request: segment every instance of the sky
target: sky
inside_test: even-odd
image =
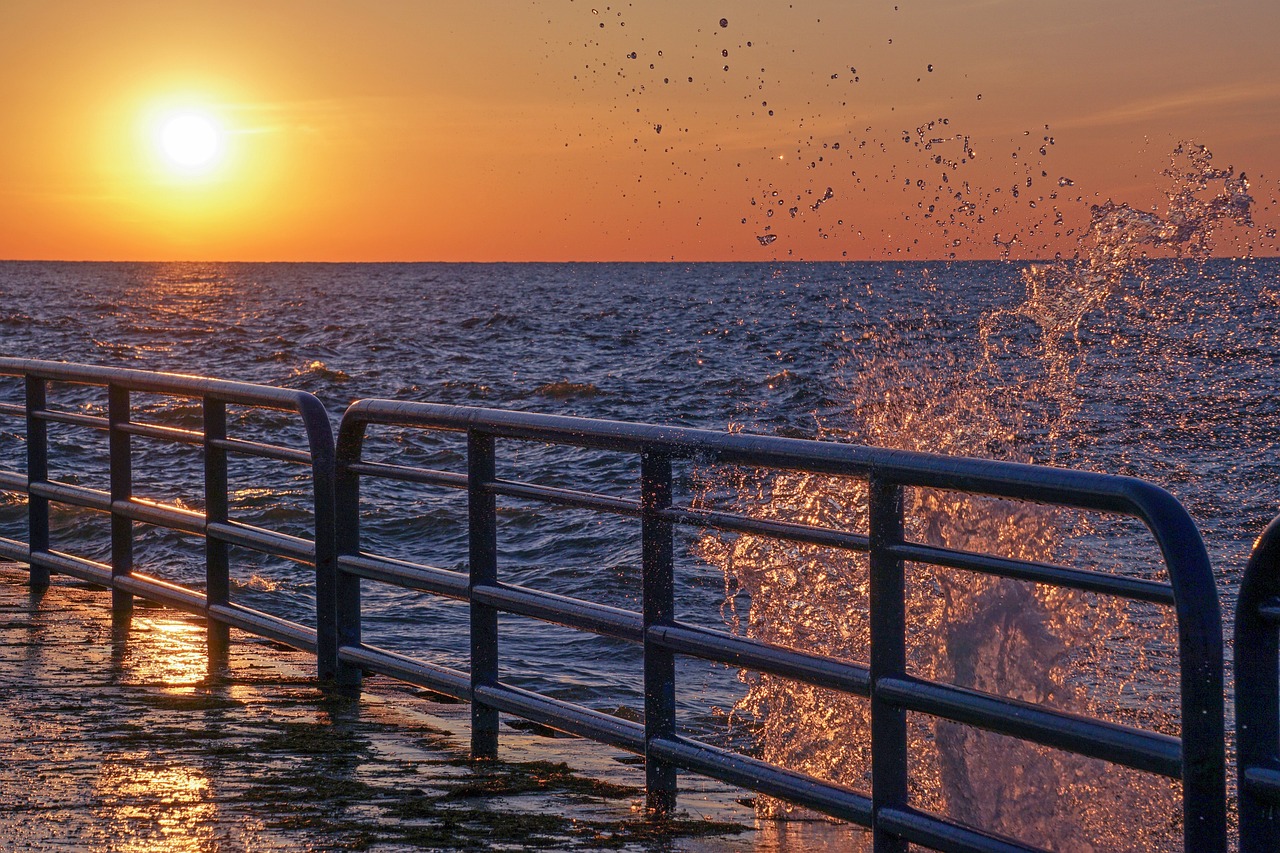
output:
[[[4,0],[0,3],[0,259],[328,261],[614,261],[1047,257],[1075,252],[1094,205],[1112,201],[1159,212],[1174,179],[1163,175],[1179,142],[1205,145],[1220,168],[1246,173],[1253,187],[1255,227],[1219,234],[1217,253],[1276,255],[1280,156],[1280,7],[1274,0],[1076,0],[733,2],[550,0],[443,4],[424,0],[224,0],[207,3]],[[185,166],[163,147],[167,122],[193,115],[213,133],[211,160]]]

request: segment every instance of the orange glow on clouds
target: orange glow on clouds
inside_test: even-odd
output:
[[[1259,232],[1222,243],[1224,251],[1275,252],[1276,176],[1280,171],[1279,7],[1260,0],[1213,5],[1173,0],[1154,10],[1090,2],[1079,8],[996,0],[980,3],[849,4],[833,0],[786,8],[752,2],[713,12],[667,0],[636,7],[549,0],[493,9],[392,0],[369,7],[330,0],[201,4],[8,1],[0,9],[0,29],[20,34],[0,56],[0,98],[8,113],[0,143],[0,258],[323,260],[645,260],[993,257],[1007,244],[1016,257],[1068,252],[1092,205],[1111,199],[1158,208],[1161,170],[1178,140],[1199,141],[1254,180]],[[215,128],[215,153],[208,162],[180,165],[158,151],[166,120],[197,115]]]

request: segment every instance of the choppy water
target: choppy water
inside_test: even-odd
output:
[[[1188,507],[1206,537],[1227,616],[1250,543],[1279,507],[1280,470],[1273,452],[1280,425],[1279,260],[1218,260],[1202,263],[1134,260],[1115,271],[1106,299],[1084,304],[1063,361],[1046,357],[1040,327],[1027,313],[1028,288],[1048,275],[1011,262],[885,264],[191,264],[0,263],[0,352],[10,355],[203,374],[311,390],[337,415],[351,400],[374,396],[892,444],[1016,458],[1145,477],[1167,488]],[[639,572],[638,525],[514,503],[502,514],[500,572],[506,580],[608,603],[636,604]],[[638,651],[624,644],[513,620],[504,623],[503,674],[508,680],[605,710],[640,708]],[[387,486],[367,490],[367,547],[456,569],[465,563],[461,497]],[[465,666],[464,609],[382,589],[366,595],[366,637],[383,645]],[[726,592],[738,592],[715,542],[682,541],[678,596],[686,618],[715,626],[744,615],[748,596],[725,610]],[[684,724],[705,736],[722,737],[730,708],[745,718],[768,705],[743,703],[746,688],[732,671],[692,665],[681,675]],[[618,493],[635,488],[633,463],[531,448],[501,458],[525,477]],[[247,467],[232,470],[236,518],[305,534],[302,483]],[[237,552],[237,598],[283,615],[306,619],[313,582],[296,566]],[[137,493],[197,504],[199,457],[175,451],[140,450]],[[198,541],[144,531],[138,568],[188,583],[199,579]],[[81,432],[52,430],[63,476],[105,489],[105,470]],[[54,545],[101,560],[108,553],[106,524],[90,514],[58,515]],[[454,460],[450,449],[413,438],[386,434],[370,447],[393,458]],[[197,409],[156,398],[150,418],[195,426]],[[2,423],[0,462],[21,471],[21,441]],[[0,534],[25,539],[20,505],[0,506]],[[267,435],[278,422],[260,415],[240,426]],[[3,382],[3,399],[18,399],[17,383]],[[754,618],[782,625],[783,617],[758,610]],[[69,405],[101,405],[73,392]],[[771,496],[786,510],[785,482]]]

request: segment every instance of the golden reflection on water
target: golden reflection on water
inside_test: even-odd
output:
[[[158,612],[154,615],[134,616],[119,661],[121,679],[127,683],[143,683],[167,688],[188,687],[204,683],[210,675],[206,633],[204,626],[166,612]]]
[[[213,782],[201,767],[194,765],[183,752],[164,745],[157,749],[140,746],[104,756],[93,783],[96,796],[95,820],[102,832],[102,849],[118,853],[203,853],[220,849],[216,831],[219,808],[214,797]],[[122,683],[145,685],[147,690],[175,696],[190,695],[211,678],[205,626],[167,611],[144,612],[133,616],[117,635],[116,673]]]
[[[156,766],[156,758],[137,754],[126,754],[103,764],[95,786],[101,802],[98,818],[104,823],[111,850],[120,853],[180,853],[218,850],[215,830],[218,807],[213,801],[210,779],[198,769],[190,766],[173,766],[173,757],[164,758],[165,766]]]

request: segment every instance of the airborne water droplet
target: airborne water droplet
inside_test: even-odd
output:
[[[774,242],[777,238],[777,234],[766,234],[762,235],[758,235],[757,239],[761,246],[766,246]]]
[[[727,28],[729,22],[728,22],[727,18],[721,18],[718,25],[722,28]]]
[[[1064,176],[1058,179],[1058,187],[1065,187],[1074,186],[1074,180]]]

